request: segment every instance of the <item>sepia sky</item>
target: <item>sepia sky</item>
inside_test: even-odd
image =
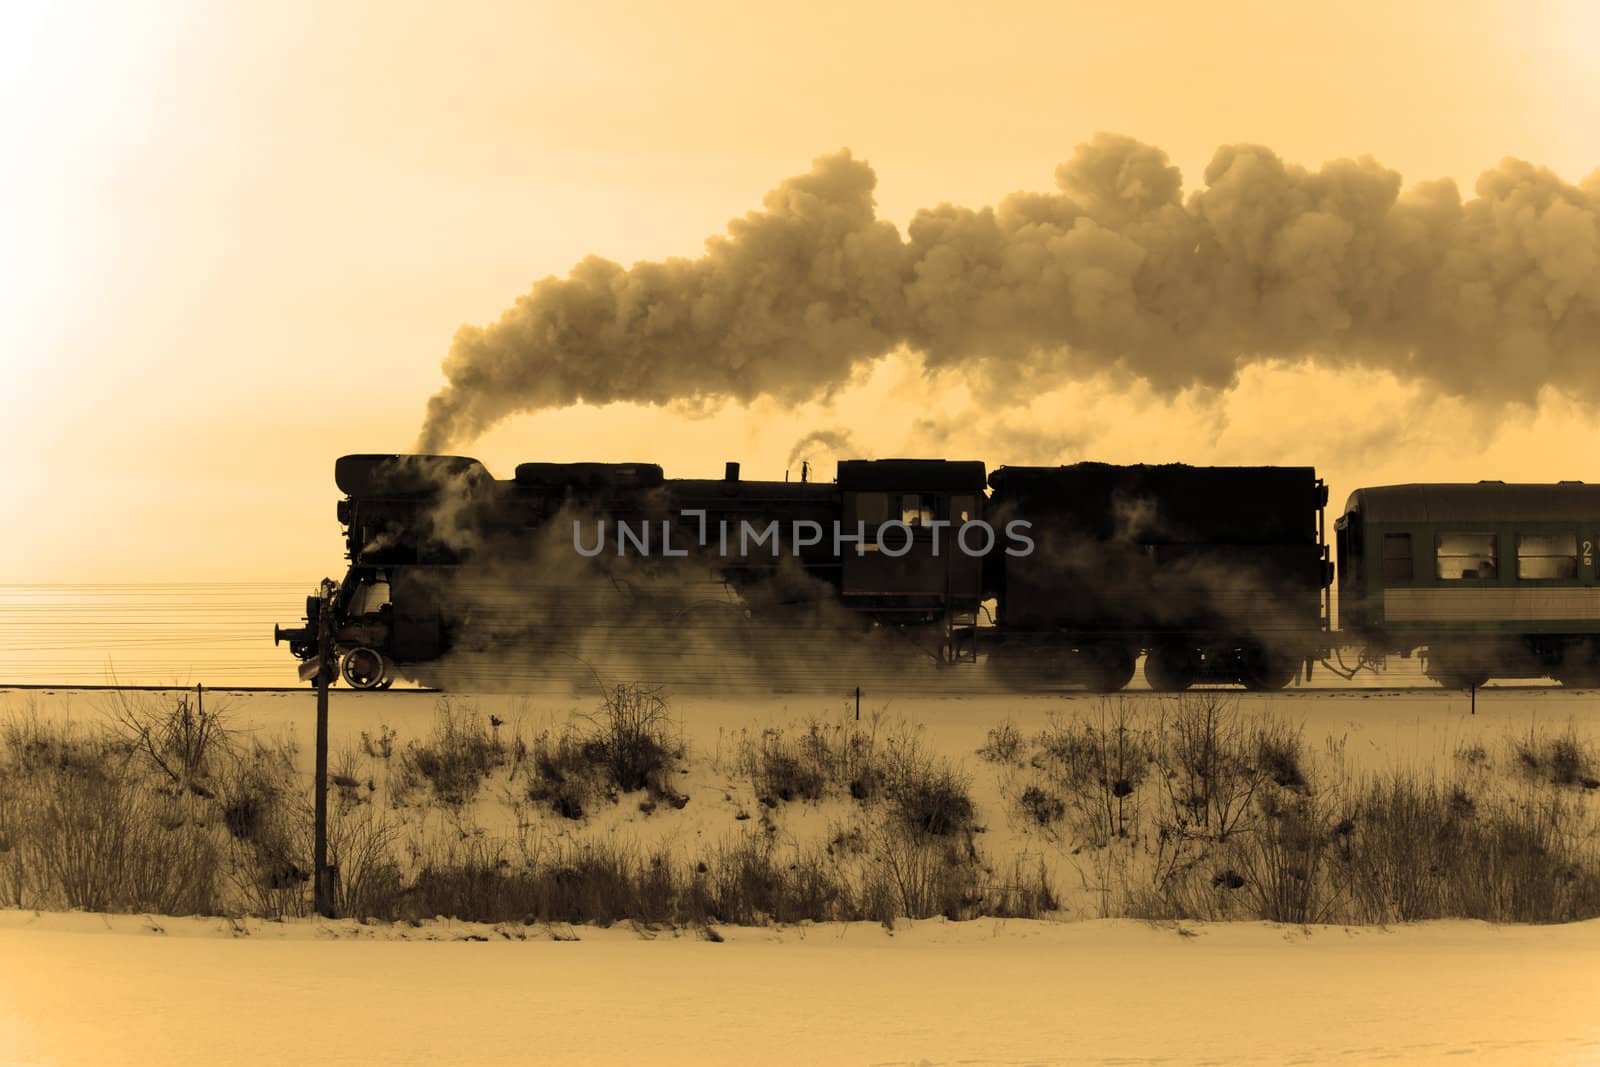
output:
[[[306,580],[341,569],[331,464],[342,452],[410,450],[457,327],[492,322],[534,283],[594,254],[622,263],[701,255],[706,241],[820,156],[847,148],[875,172],[877,217],[904,229],[917,211],[947,202],[979,208],[1020,190],[1052,192],[1056,167],[1102,130],[1164,149],[1192,192],[1219,146],[1254,142],[1303,167],[1369,154],[1411,184],[1448,177],[1470,198],[1478,176],[1512,155],[1577,184],[1600,168],[1600,8],[1583,0],[1518,3],[892,4],[600,3],[577,4],[12,4],[0,14],[0,188],[5,222],[0,230],[0,441],[10,462],[0,582]],[[1016,462],[1314,463],[1332,483],[1335,505],[1356,485],[1415,480],[1600,480],[1599,414],[1556,382],[1531,407],[1490,409],[1352,362],[1253,363],[1226,390],[1159,391],[1130,375],[1047,380],[998,404],[972,381],[927,377],[916,356],[901,353],[863,367],[843,390],[794,410],[781,404],[582,407],[512,416],[464,448],[505,478],[519,460],[648,460],[679,476],[716,473],[724,459],[741,459],[747,477],[777,477],[804,455],[823,467],[847,455],[927,455]]]

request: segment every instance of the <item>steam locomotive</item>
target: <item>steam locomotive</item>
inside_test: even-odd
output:
[[[1600,683],[1600,595],[1593,550],[1600,523],[1600,486],[1397,486],[1357,490],[1336,524],[1337,585],[1325,533],[1326,486],[1311,467],[1210,467],[1100,464],[986,469],[981,462],[913,459],[841,461],[835,481],[750,481],[730,462],[722,479],[667,479],[658,465],[642,463],[524,463],[502,481],[471,457],[429,455],[349,455],[334,465],[349,568],[330,596],[308,598],[304,625],[274,630],[314,676],[323,610],[340,675],[353,688],[380,688],[470,650],[557,643],[574,628],[611,625],[593,589],[627,589],[630,615],[617,628],[637,628],[641,590],[683,590],[690,575],[724,588],[738,605],[738,629],[805,619],[844,634],[895,633],[939,665],[981,664],[999,683],[1019,688],[1075,685],[1108,692],[1128,685],[1142,656],[1149,687],[1169,692],[1208,682],[1275,690],[1327,663],[1338,645],[1355,647],[1359,666],[1381,666],[1388,655],[1424,652],[1429,673],[1447,685],[1476,685],[1490,677],[1552,676],[1570,686]],[[660,641],[686,640],[671,592],[650,630]]]

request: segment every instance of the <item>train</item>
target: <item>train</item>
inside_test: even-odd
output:
[[[821,623],[846,638],[891,632],[939,666],[980,665],[998,684],[1017,689],[1078,687],[1109,693],[1131,684],[1141,660],[1147,686],[1168,693],[1207,683],[1270,691],[1311,679],[1318,665],[1342,675],[1383,667],[1390,656],[1420,656],[1427,674],[1446,686],[1477,687],[1492,678],[1549,678],[1568,686],[1600,685],[1600,582],[1593,553],[1600,528],[1600,484],[1396,484],[1355,490],[1327,537],[1328,488],[1313,467],[1082,463],[988,468],[980,461],[933,459],[844,460],[832,480],[746,480],[731,462],[720,479],[672,479],[653,463],[524,463],[500,480],[475,458],[454,455],[360,454],[339,457],[334,472],[348,568],[326,594],[308,597],[302,623],[273,630],[311,678],[318,668],[324,623],[339,678],[355,689],[383,688],[463,653],[559,645],[566,630],[605,622],[585,588],[627,588],[633,611],[643,589],[683,590],[687,574],[721,587],[738,607],[734,628]],[[646,622],[658,642],[687,641],[680,610]]]

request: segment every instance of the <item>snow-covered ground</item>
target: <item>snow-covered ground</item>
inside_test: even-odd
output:
[[[692,931],[482,926],[438,920],[415,927],[316,921],[266,922],[0,911],[0,1060],[9,1063],[501,1063],[514,1062],[1244,1064],[1482,1063],[1600,1064],[1600,922],[1521,928],[1455,921],[1389,928],[1287,927],[1259,923],[1159,925],[1100,919],[1069,842],[1045,840],[1010,815],[1011,771],[976,756],[992,727],[1008,721],[1026,738],[1057,716],[1093,716],[1100,704],[1092,695],[863,695],[862,715],[915,731],[930,752],[954,762],[969,775],[989,858],[1044,853],[1064,900],[1053,920],[863,924],[719,929],[721,944]],[[1600,701],[1594,693],[1490,688],[1479,693],[1475,715],[1464,695],[1439,691],[1240,694],[1242,711],[1276,715],[1302,728],[1307,755],[1359,772],[1461,773],[1460,752],[1481,744],[1492,761],[1508,761],[1507,740],[1534,728],[1600,739]],[[737,758],[742,742],[769,727],[796,730],[812,719],[838,723],[854,711],[838,696],[677,698],[672,704],[690,753],[680,786],[689,805],[646,812],[626,797],[575,822],[544,813],[546,832],[697,851],[763,816]],[[437,697],[421,693],[338,693],[331,708],[334,757],[391,728],[397,749],[433,729]],[[312,693],[205,694],[230,704],[230,724],[259,736],[294,737],[305,770],[315,723]],[[595,709],[592,697],[468,697],[473,713],[533,736]],[[106,716],[104,693],[0,691],[0,711],[97,723]],[[770,811],[786,840],[819,839],[853,808],[842,798]],[[465,816],[489,834],[508,832],[506,786],[495,780]],[[1129,696],[1147,716],[1161,712],[1157,697]],[[399,813],[435,828],[438,815]]]
[[[1594,691],[1489,687],[1478,692],[1475,711],[1466,694],[1442,690],[1228,693],[1244,718],[1271,716],[1301,729],[1306,757],[1320,772],[1356,775],[1398,772],[1448,780],[1467,771],[1458,754],[1481,745],[1489,766],[1504,774],[1512,770],[1511,739],[1534,733],[1572,732],[1591,745],[1600,745],[1600,695]],[[762,813],[749,777],[741,773],[740,754],[768,728],[798,736],[812,723],[855,729],[853,699],[823,694],[783,694],[723,697],[690,694],[672,697],[670,712],[688,748],[680,790],[691,798],[687,808],[644,813],[628,802],[592,810],[580,824],[542,813],[547,837],[619,835],[646,847],[716,841]],[[1032,738],[1058,718],[1095,721],[1107,699],[1088,693],[1040,695],[981,693],[949,696],[866,692],[861,700],[861,728],[884,734],[914,735],[927,753],[947,760],[967,776],[982,826],[983,849],[995,860],[1042,853],[1067,894],[1084,879],[1070,847],[1046,841],[1015,820],[1014,797],[1027,779],[1024,769],[987,762],[978,756],[992,728],[1009,723],[1022,738]],[[419,691],[361,692],[334,690],[330,713],[330,765],[336,774],[343,759],[353,760],[356,778],[376,777],[380,807],[395,762],[370,759],[361,740],[392,730],[395,753],[434,730],[441,696]],[[315,700],[309,688],[303,692],[205,692],[208,707],[226,707],[228,725],[256,738],[294,740],[301,772],[309,778],[315,730]],[[481,723],[497,717],[501,738],[556,732],[598,710],[594,695],[458,695],[447,699]],[[83,690],[0,691],[0,715],[26,713],[93,724],[108,721],[110,694]],[[814,804],[789,804],[771,815],[796,842],[815,839],[852,808],[846,798]],[[470,823],[491,833],[509,833],[515,820],[504,801],[512,784],[501,770],[466,811]],[[1170,699],[1146,692],[1122,696],[1146,726],[1170,708]]]
[[[724,942],[622,929],[559,931],[446,923],[400,928],[322,922],[266,923],[0,912],[0,1058],[16,1064],[720,1063],[1287,1064],[1446,1063],[1570,1065],[1600,1064],[1600,921],[1557,927],[1499,927],[1452,921],[1391,929],[1292,928],[1261,924],[1154,926],[1126,921],[915,923],[892,934],[870,924],[723,931]]]

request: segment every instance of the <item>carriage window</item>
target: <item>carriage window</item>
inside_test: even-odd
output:
[[[1517,539],[1517,578],[1522,579],[1571,579],[1577,577],[1578,567],[1576,536],[1569,533],[1520,535]]]
[[[1495,579],[1498,573],[1496,536],[1490,533],[1453,532],[1436,534],[1436,576],[1442,580],[1481,579]]]
[[[1414,575],[1412,559],[1411,537],[1410,533],[1388,533],[1383,536],[1382,557],[1383,580],[1387,583],[1410,583]]]
[[[934,518],[932,497],[920,494],[903,494],[901,498],[901,521],[912,526],[929,526]]]
[[[888,514],[887,494],[880,492],[864,492],[856,494],[856,518],[868,524],[879,524],[887,520]]]
[[[972,520],[976,518],[975,507],[975,497],[970,495],[959,495],[951,497],[950,520],[958,525]]]

